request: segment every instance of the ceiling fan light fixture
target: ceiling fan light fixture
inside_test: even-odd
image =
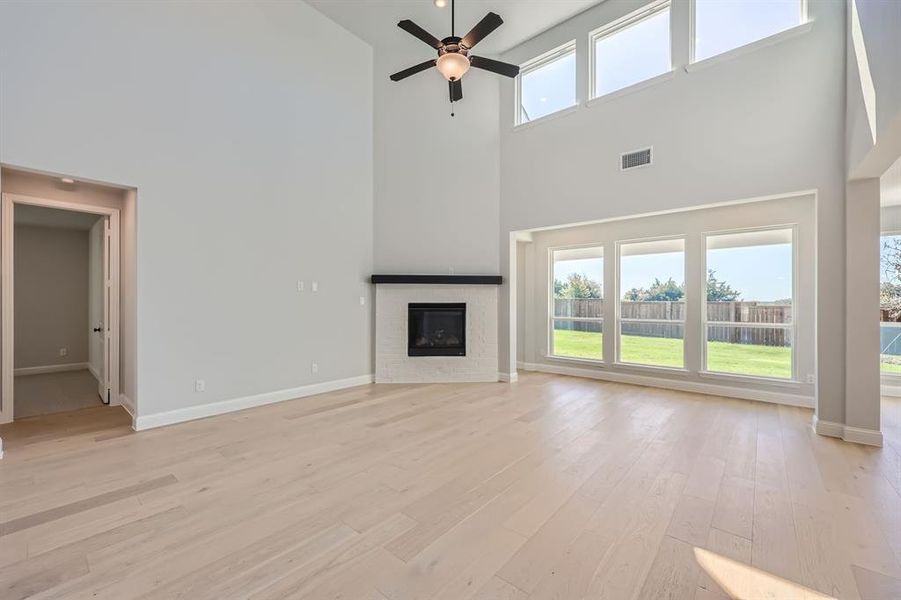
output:
[[[455,81],[460,80],[470,67],[470,60],[463,54],[456,52],[448,52],[441,55],[437,60],[436,67],[441,74],[449,81]]]
[[[447,0],[434,0],[434,5],[438,8],[445,8],[447,5]]]

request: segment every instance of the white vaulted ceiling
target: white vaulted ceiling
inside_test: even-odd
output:
[[[307,0],[311,5],[377,49],[414,48],[416,44],[425,45],[395,26],[402,18],[412,20],[440,39],[450,35],[450,1],[445,9],[435,7],[432,0]],[[504,25],[494,32],[479,45],[479,52],[485,54],[499,54],[584,10],[598,3],[602,0],[458,0],[456,7],[456,34],[461,37],[487,13],[493,10],[505,20]]]

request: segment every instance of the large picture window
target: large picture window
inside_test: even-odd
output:
[[[558,357],[586,359],[599,361],[603,359],[603,296],[604,264],[602,247],[584,247],[568,249],[553,250],[551,254],[552,262],[551,338],[550,342],[551,354]]]
[[[880,366],[882,374],[901,376],[901,234],[888,234],[881,237],[880,274]]]
[[[702,60],[748,44],[799,25],[805,21],[805,0],[694,0],[694,61]]]
[[[620,300],[619,304],[620,332],[618,348],[618,362],[663,367],[684,368],[685,268],[684,239],[674,239],[623,243],[619,245],[620,264],[619,275]]]
[[[517,124],[523,124],[575,105],[577,101],[576,94],[576,46],[574,41],[522,65],[520,74],[517,79]]]
[[[705,310],[706,314],[706,371],[768,378],[793,379],[794,275],[793,228],[777,229],[710,235],[706,236],[706,259],[707,273]]]
[[[670,39],[670,7],[669,2],[655,4],[591,34],[593,97],[601,96],[672,71]]]

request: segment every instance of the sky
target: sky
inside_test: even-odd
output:
[[[790,243],[774,245],[710,250],[707,254],[707,267],[715,270],[717,279],[724,281],[741,293],[742,300],[773,301],[792,298],[792,251]],[[671,277],[678,283],[684,283],[684,254],[679,252],[661,254],[629,256],[622,257],[620,290],[624,292],[633,288],[648,288],[656,277],[663,281]],[[556,261],[554,268],[555,278],[564,281],[572,272],[584,274],[597,281],[602,282],[603,259]]]
[[[800,0],[696,0],[696,40],[695,59],[700,60],[741,46],[799,24],[800,20]],[[671,70],[669,35],[669,10],[665,10],[614,35],[599,40],[597,44],[598,56],[595,65],[596,96],[612,92]],[[553,62],[538,70],[526,73],[521,78],[521,99],[528,118],[522,117],[523,123],[576,104],[576,62],[574,53]]]

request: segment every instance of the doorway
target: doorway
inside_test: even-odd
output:
[[[120,217],[118,208],[88,205],[4,192],[0,198],[3,227],[2,260],[2,383],[0,387],[0,423],[22,418],[97,406],[119,404],[119,237]]]

